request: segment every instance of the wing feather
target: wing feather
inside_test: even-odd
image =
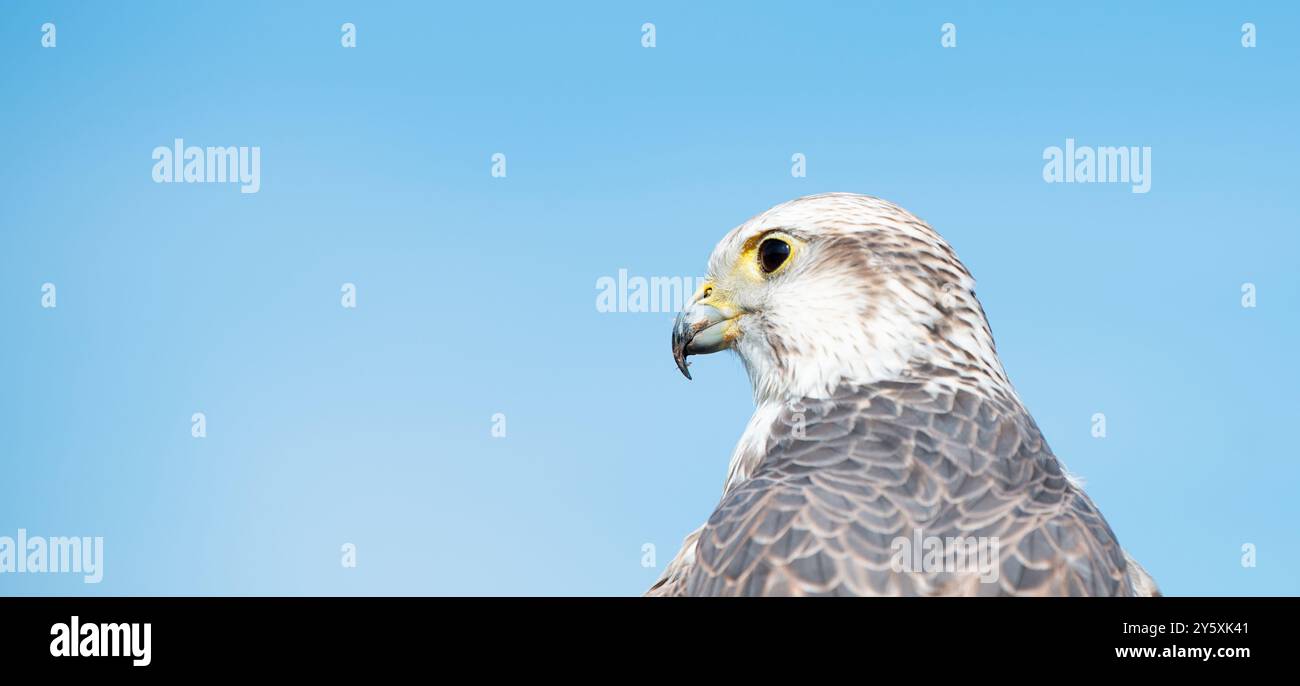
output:
[[[1088,497],[1071,483],[1028,414],[1015,403],[983,397],[966,389],[936,394],[919,383],[893,383],[843,389],[831,399],[788,404],[772,425],[765,453],[750,477],[731,487],[705,526],[691,536],[650,595],[1131,595],[1155,592],[1149,576],[1127,558],[1110,528]],[[896,540],[928,538],[965,541],[980,537],[997,537],[996,579],[982,579],[972,568],[899,571],[890,566]]]

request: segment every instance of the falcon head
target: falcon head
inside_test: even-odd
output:
[[[690,379],[686,357],[734,349],[743,361],[758,401],[776,398],[825,398],[841,383],[863,384],[920,377],[943,383],[969,382],[1008,387],[985,316],[973,290],[975,282],[949,245],[923,221],[889,202],[858,194],[832,193],[801,198],[776,206],[735,228],[722,239],[710,257],[707,279],[674,323],[672,346],[678,368]]]

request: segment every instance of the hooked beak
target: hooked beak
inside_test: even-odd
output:
[[[705,283],[685,309],[677,316],[673,327],[672,344],[673,356],[678,368],[688,380],[692,378],[688,369],[687,356],[714,353],[731,347],[738,334],[736,319],[739,314],[738,310],[724,299],[715,296],[715,290],[711,284]]]

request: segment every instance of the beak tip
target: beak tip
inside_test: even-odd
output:
[[[692,379],[688,366],[686,349],[693,337],[693,333],[684,318],[683,314],[678,314],[673,326],[672,347],[673,357],[677,367],[688,380]]]
[[[688,368],[689,364],[686,360],[685,346],[678,346],[675,342],[673,352],[673,356],[677,367],[688,380],[693,379]]]

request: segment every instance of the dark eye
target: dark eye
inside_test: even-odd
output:
[[[763,241],[758,247],[758,260],[763,273],[771,273],[783,265],[789,257],[791,250],[790,245],[785,241],[774,238],[770,238]]]

